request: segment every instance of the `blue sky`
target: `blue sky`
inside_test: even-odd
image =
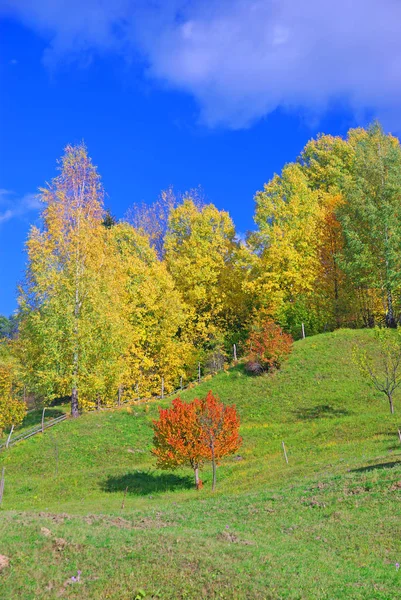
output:
[[[173,185],[178,192],[201,185],[208,200],[230,212],[240,233],[253,228],[253,193],[287,162],[294,159],[308,140],[320,131],[344,135],[349,127],[366,123],[377,115],[394,134],[400,130],[401,73],[400,4],[394,0],[358,0],[321,3],[317,0],[306,0],[301,4],[286,0],[205,0],[201,1],[175,0],[69,0],[0,0],[0,314],[9,314],[16,308],[16,286],[25,265],[24,244],[31,223],[38,223],[38,204],[34,193],[55,175],[56,162],[66,144],[84,140],[104,180],[109,208],[120,219],[134,201],[152,202],[163,188]]]

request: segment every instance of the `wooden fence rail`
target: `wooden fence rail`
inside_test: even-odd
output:
[[[43,421],[43,414],[41,423],[14,435],[12,435],[13,431],[13,427],[5,443],[0,444],[0,451],[10,447],[18,442],[29,438],[39,433],[43,433],[44,430],[65,420],[69,415],[65,414],[47,421]],[[145,398],[139,399],[134,403],[141,402],[145,402],[152,400],[167,398],[175,394],[179,391],[182,391],[188,387],[192,383],[196,383],[202,380],[202,378],[198,379],[193,382],[189,382],[186,386],[180,388],[164,396],[164,388],[161,396],[154,396],[150,398]],[[132,404],[133,400],[128,400],[119,402],[118,406],[126,404]],[[102,407],[102,410],[113,409],[117,408],[115,405],[107,407],[107,406]],[[89,410],[97,410],[93,408]]]
[[[44,430],[67,419],[68,415],[64,414],[48,421],[44,421],[44,411],[42,417],[42,422],[20,433],[13,435],[13,427],[6,442],[0,444],[0,451],[9,447],[20,441],[24,440],[38,433],[43,433]],[[161,395],[147,398],[139,398],[133,402],[132,398],[121,402],[121,390],[119,390],[118,405],[106,406],[101,407],[102,410],[111,410],[116,408],[125,404],[132,404],[143,403],[148,401],[167,398],[185,390],[191,385],[199,383],[205,378],[201,376],[201,366],[199,362],[198,367],[198,372],[196,380],[189,382],[185,385],[183,385],[182,376],[180,379],[180,387],[177,389],[167,394],[164,393],[164,378],[162,378],[162,382]],[[95,407],[94,407],[88,411],[97,410]],[[34,408],[27,413],[33,412]]]
[[[67,419],[67,414],[63,414],[63,415],[47,421],[43,422],[43,430],[42,428],[42,423],[39,424],[18,434],[12,436],[8,438],[7,442],[0,444],[0,450],[10,447],[16,443],[37,434],[42,432],[45,429],[49,428]]]

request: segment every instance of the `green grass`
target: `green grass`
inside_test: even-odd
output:
[[[228,458],[218,469],[218,490],[211,494],[211,470],[207,465],[201,475],[205,488],[200,492],[194,491],[191,471],[162,472],[155,469],[150,450],[152,443],[151,419],[156,417],[159,401],[116,411],[86,414],[77,420],[69,420],[0,454],[0,466],[6,466],[5,494],[0,514],[0,554],[10,557],[10,566],[0,573],[0,597],[4,599],[62,598],[131,600],[143,590],[146,598],[303,599],[374,599],[391,600],[399,597],[401,574],[394,565],[401,560],[401,450],[397,435],[399,406],[396,398],[394,416],[390,415],[386,401],[361,380],[352,363],[351,350],[356,340],[372,344],[372,332],[344,330],[296,342],[293,354],[281,371],[272,376],[249,378],[239,366],[182,394],[188,399],[212,389],[226,402],[238,405],[244,442],[238,456]],[[281,443],[285,440],[290,464],[284,462]],[[80,582],[70,583],[77,570],[82,571]],[[121,506],[126,488],[125,509]]]

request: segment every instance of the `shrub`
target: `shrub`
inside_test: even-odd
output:
[[[248,374],[253,375],[258,375],[262,374],[263,370],[264,370],[262,366],[259,362],[257,362],[250,360],[245,363],[245,370]]]
[[[285,333],[279,325],[269,318],[266,318],[258,324],[250,334],[246,344],[248,361],[245,367],[248,373],[258,374],[265,370],[278,369],[291,352],[293,343],[293,339],[290,334]]]

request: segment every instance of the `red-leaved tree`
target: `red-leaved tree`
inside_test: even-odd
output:
[[[237,451],[242,443],[242,439],[239,434],[239,429],[240,423],[235,406],[225,406],[216,395],[215,397],[210,390],[206,397],[200,401],[200,408],[199,417],[201,432],[207,458],[212,462],[213,477],[212,484],[212,490],[214,490],[216,485],[216,467],[220,459]]]
[[[154,445],[152,452],[157,458],[157,466],[163,469],[172,469],[185,465],[189,466],[194,470],[195,482],[196,487],[199,488],[199,469],[202,465],[205,455],[205,450],[200,428],[200,424],[198,416],[200,402],[196,399],[190,403],[182,402],[180,398],[176,398],[173,402],[171,408],[165,409],[159,408],[159,421],[153,421],[154,437],[153,441]]]
[[[240,446],[242,442],[239,432],[240,422],[234,406],[226,406],[210,392],[204,399],[195,399],[189,403],[182,402],[180,398],[175,398],[170,409],[159,409],[159,420],[153,421],[154,435],[154,447],[152,451],[157,458],[157,466],[163,469],[172,469],[186,465],[190,466],[194,471],[196,488],[199,489],[202,485],[199,479],[199,470],[206,459],[212,461],[213,479],[212,490],[216,487],[216,467],[220,459],[235,452]]]
[[[246,347],[249,360],[249,371],[259,372],[256,366],[260,367],[259,371],[265,370],[269,370],[280,367],[282,363],[288,356],[292,350],[293,340],[292,336],[284,332],[281,327],[270,318],[266,318],[251,332],[247,341]]]

